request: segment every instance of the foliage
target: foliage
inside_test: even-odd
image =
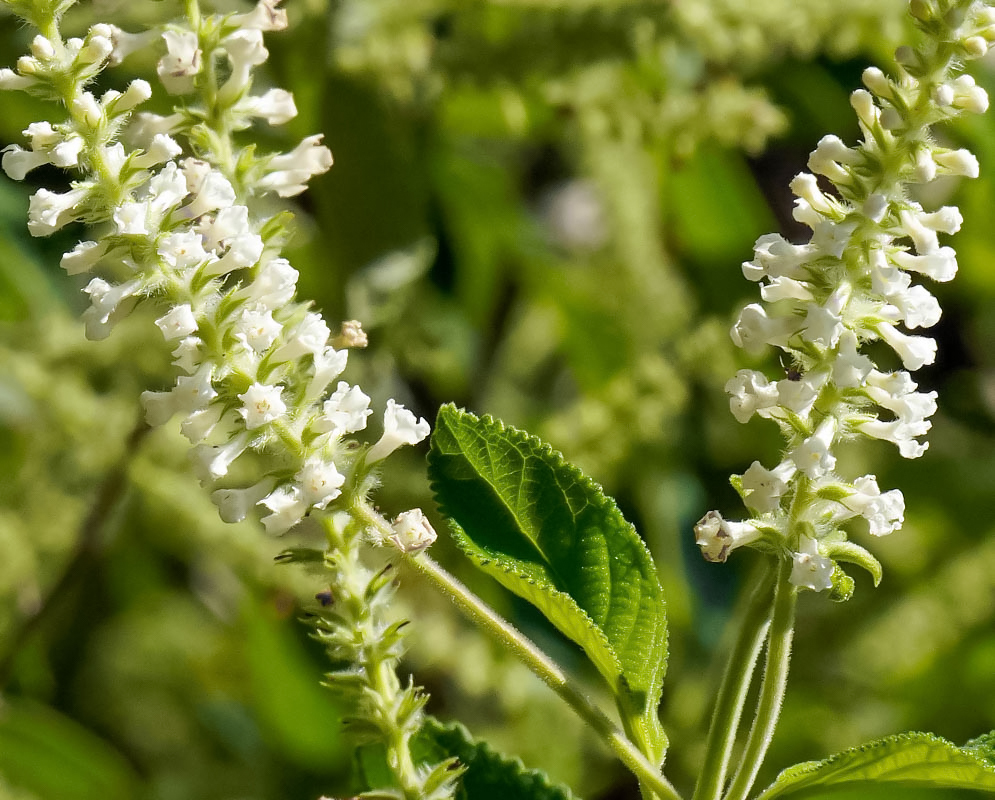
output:
[[[846,99],[865,63],[883,63],[909,32],[901,3],[721,2],[358,0],[290,3],[291,29],[266,38],[272,56],[260,81],[293,89],[301,113],[287,132],[255,128],[250,135],[279,148],[322,129],[337,162],[306,194],[291,244],[302,292],[333,318],[368,320],[372,347],[346,373],[376,398],[397,397],[427,417],[449,400],[543,436],[565,459],[530,443],[530,456],[590,491],[597,480],[646,540],[667,593],[671,685],[661,712],[671,742],[700,742],[717,677],[709,667],[751,568],[750,557],[716,570],[700,562],[689,530],[709,497],[725,511],[737,502],[724,476],[776,451],[765,431],[737,427],[729,417],[721,386],[737,367],[760,365],[735,353],[726,334],[732,310],[749,296],[739,268],[756,236],[779,227],[795,236],[782,187],[823,132],[856,139]],[[359,792],[339,720],[345,713],[318,684],[328,660],[296,618],[320,613],[321,572],[273,568],[273,557],[288,547],[322,547],[314,531],[274,542],[255,521],[224,525],[188,469],[185,440],[169,428],[129,445],[141,391],[170,385],[169,357],[148,314],[128,318],[106,343],[85,343],[78,323],[80,282],[57,269],[58,256],[77,239],[33,240],[24,231],[27,192],[0,176],[0,680],[5,705],[0,733],[22,750],[0,748],[0,796],[25,799],[76,796],[310,798]],[[839,608],[802,598],[783,720],[757,785],[770,784],[784,767],[905,729],[930,729],[957,743],[994,726],[995,590],[990,499],[995,477],[992,387],[995,282],[989,261],[994,121],[991,115],[943,128],[943,143],[973,149],[983,164],[982,178],[967,186],[950,180],[921,203],[961,205],[960,277],[942,292],[941,359],[921,380],[942,397],[929,453],[919,462],[899,465],[884,446],[855,442],[844,456],[856,474],[872,471],[909,497],[905,531],[875,544],[886,573],[879,591],[859,575],[854,599]],[[430,713],[464,721],[471,732],[591,797],[634,796],[632,781],[560,700],[461,622],[416,580],[404,577],[393,603],[412,624],[401,679],[412,671],[431,693]],[[442,540],[433,553],[602,698],[581,653],[525,603],[477,577]],[[179,2],[112,3],[74,7],[64,23],[72,34],[110,15],[126,30],[182,13]],[[429,502],[422,463],[404,454],[384,469],[378,505],[392,511]],[[23,142],[20,131],[44,114],[37,98],[4,92],[0,144]],[[85,520],[109,477],[118,474],[123,488],[103,530],[87,535]],[[681,745],[668,754],[668,775],[682,788],[693,783],[703,753]],[[0,15],[0,66],[11,66],[28,45],[27,30]],[[153,78],[157,54],[136,54],[122,69]],[[63,175],[47,167],[29,177],[30,188],[61,185]],[[445,751],[471,762],[461,733]],[[508,446],[511,427],[486,424]]]

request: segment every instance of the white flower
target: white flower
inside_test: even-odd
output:
[[[298,112],[291,92],[274,87],[261,96],[246,96],[241,99],[236,106],[236,111],[247,116],[264,118],[270,125],[281,125],[296,117]]]
[[[858,341],[856,335],[849,329],[845,329],[840,336],[836,358],[833,364],[833,380],[836,385],[842,388],[856,388],[861,386],[867,376],[874,368],[873,362],[866,356],[859,353],[857,349]]]
[[[810,537],[802,536],[799,546],[799,552],[794,553],[792,571],[789,579],[792,584],[801,588],[806,588],[817,592],[832,588],[832,582],[831,578],[834,567],[833,561],[819,553],[817,542]]]
[[[264,245],[262,238],[256,233],[247,233],[227,239],[228,249],[222,257],[204,266],[203,275],[217,277],[237,269],[241,269],[255,265],[263,253]]]
[[[188,219],[195,219],[211,211],[233,205],[236,199],[236,194],[231,184],[221,173],[211,169],[201,169],[202,163],[190,158],[183,162],[187,188],[194,196],[188,205],[182,210]]]
[[[834,348],[843,330],[842,320],[839,315],[828,308],[811,302],[807,307],[807,313],[801,328],[805,340],[810,342]]]
[[[436,532],[422,511],[416,508],[399,514],[392,523],[393,533],[390,537],[390,541],[402,552],[407,554],[420,552],[432,544],[437,538]]]
[[[293,298],[299,274],[285,258],[276,258],[270,260],[259,270],[255,280],[249,285],[238,293],[237,297],[258,305],[264,308],[275,309],[283,307]]]
[[[344,381],[340,381],[335,392],[324,402],[321,416],[316,419],[313,425],[314,430],[319,433],[333,432],[337,437],[365,429],[368,417],[373,411],[369,408],[370,398],[357,386],[351,386]]]
[[[747,523],[724,520],[718,511],[709,511],[694,527],[695,538],[705,560],[711,562],[725,562],[732,550],[756,541],[761,535],[755,526]]]
[[[186,229],[180,229],[164,235],[158,240],[157,253],[165,263],[178,270],[182,271],[200,264],[208,259],[209,255],[204,249],[201,236],[194,231]]]
[[[826,372],[819,371],[809,373],[796,379],[789,378],[781,380],[776,383],[778,403],[780,407],[804,418],[808,416],[813,406],[828,378]]]
[[[217,480],[226,475],[232,462],[240,456],[248,446],[249,440],[249,433],[244,431],[235,436],[223,445],[197,445],[191,452],[195,471],[200,479],[204,482]]]
[[[935,340],[925,337],[902,334],[892,324],[885,322],[880,322],[876,327],[879,334],[895,351],[902,361],[905,368],[914,371],[925,365],[932,364],[935,359],[937,348]]]
[[[219,252],[234,238],[254,234],[249,222],[248,207],[241,205],[220,208],[214,217],[206,216],[201,219],[196,229],[203,239],[204,248]]]
[[[899,530],[904,522],[904,498],[901,492],[896,489],[881,493],[874,475],[865,475],[855,480],[853,484],[854,492],[840,501],[843,506],[868,520],[870,533],[875,536],[883,536]]]
[[[247,88],[250,80],[252,68],[265,62],[268,56],[268,52],[263,44],[262,32],[255,28],[237,30],[221,41],[221,48],[225,50],[228,56],[230,67],[229,77],[219,91],[219,99],[224,102],[231,102],[237,99]]]
[[[768,317],[766,309],[758,304],[749,304],[741,311],[739,319],[730,331],[730,335],[735,345],[753,353],[760,353],[766,345],[785,345],[790,337],[798,332],[798,320],[793,317]]]
[[[261,519],[268,535],[280,535],[286,532],[300,521],[308,510],[309,505],[302,495],[300,488],[295,485],[285,485],[279,487],[258,502],[273,512]]]
[[[147,224],[149,213],[149,204],[145,202],[126,202],[116,208],[112,216],[118,235],[149,236]]]
[[[977,158],[972,153],[963,149],[951,151],[943,151],[938,149],[933,152],[934,161],[949,174],[958,175],[969,178],[977,178],[981,172]]]
[[[956,252],[950,247],[942,247],[933,252],[921,255],[914,255],[905,251],[896,251],[891,256],[891,260],[899,267],[904,270],[923,274],[939,282],[948,282],[955,277],[957,270]]]
[[[154,322],[160,329],[167,340],[179,339],[190,335],[197,331],[197,323],[190,304],[180,304],[175,306],[166,314]]]
[[[252,430],[274,421],[285,415],[287,411],[287,406],[281,397],[284,386],[276,385],[269,385],[254,383],[243,393],[237,396],[243,402],[243,406],[238,413],[244,418],[246,429]]]
[[[928,442],[924,443],[917,442],[916,437],[925,435],[932,425],[926,420],[909,423],[898,420],[886,422],[878,420],[869,420],[857,423],[857,428],[864,434],[870,437],[892,442],[899,448],[900,455],[908,459],[919,458],[928,448]]]
[[[167,54],[160,59],[157,65],[157,72],[162,83],[169,94],[177,95],[192,92],[194,88],[194,79],[201,69],[202,55],[196,33],[189,31],[177,31],[167,30],[162,33],[162,37],[166,44]]]
[[[165,133],[156,133],[148,145],[144,154],[138,153],[131,155],[131,165],[136,168],[143,169],[148,169],[171,160],[182,153],[182,149],[174,139]]]
[[[41,188],[29,198],[28,229],[32,236],[46,236],[60,229],[70,222],[75,220],[80,212],[80,205],[88,198],[92,187],[87,184],[61,194]]]
[[[213,404],[190,412],[180,425],[181,433],[193,444],[198,444],[210,435],[221,420],[225,410],[223,404]]]
[[[739,370],[734,377],[725,384],[725,391],[730,394],[730,406],[731,412],[737,421],[744,424],[750,420],[755,413],[764,416],[770,416],[769,411],[777,406],[778,400],[778,390],[776,385],[772,385],[762,373],[751,370]]]
[[[337,469],[334,463],[317,458],[313,458],[308,460],[296,477],[301,484],[303,500],[309,505],[319,509],[323,509],[332,500],[341,494],[340,490],[345,481],[345,477]]]
[[[329,383],[340,375],[344,370],[347,364],[348,356],[348,350],[337,350],[330,346],[325,346],[320,353],[313,353],[313,371],[304,396],[305,401],[309,404],[320,398],[324,394]]]
[[[764,301],[771,303],[783,300],[813,301],[814,297],[812,290],[805,282],[783,276],[779,276],[770,280],[768,284],[761,286],[761,295]]]
[[[743,275],[749,280],[758,281],[765,277],[776,279],[781,277],[796,279],[806,277],[801,267],[812,257],[812,249],[807,245],[792,245],[778,234],[766,234],[758,238],[754,246],[754,261],[742,263]]]
[[[148,186],[148,195],[150,208],[157,219],[161,219],[167,213],[181,202],[189,193],[185,177],[174,162],[169,162],[155,175],[150,180]]]
[[[332,166],[333,160],[330,149],[320,144],[322,136],[318,134],[306,138],[290,153],[271,157],[267,166],[269,172],[256,182],[257,188],[274,191],[281,197],[289,197],[299,194],[305,190],[307,181],[315,175],[324,173]]]
[[[424,418],[416,418],[414,414],[401,405],[397,404],[393,399],[388,399],[384,417],[384,432],[382,436],[371,448],[367,453],[366,462],[372,464],[388,456],[399,447],[405,445],[413,445],[423,440],[430,432],[430,426]]]
[[[836,430],[837,420],[831,416],[825,418],[813,434],[807,438],[788,455],[801,472],[813,479],[821,477],[835,468],[836,459],[832,454],[831,449]]]
[[[298,358],[304,355],[309,354],[316,356],[322,353],[330,335],[329,329],[321,316],[313,312],[307,312],[302,320],[294,329],[288,340],[274,352],[272,358],[275,363],[280,363]]]
[[[230,22],[240,28],[255,28],[261,31],[278,31],[286,29],[288,23],[286,11],[277,7],[282,0],[259,0],[253,11],[243,14],[233,16]]]
[[[61,265],[68,275],[76,275],[90,270],[108,253],[108,244],[89,241],[84,241],[77,244],[73,249],[62,256]]]
[[[219,510],[219,515],[223,521],[230,523],[240,522],[245,519],[249,512],[266,496],[272,491],[275,482],[272,477],[268,477],[250,487],[239,489],[230,488],[217,490],[211,493],[211,498]]]
[[[172,363],[188,373],[193,373],[197,368],[201,360],[200,346],[203,342],[197,337],[189,336],[183,338],[172,352],[174,359]]]
[[[774,511],[779,507],[780,499],[788,489],[788,483],[797,471],[794,464],[788,461],[783,462],[772,470],[765,469],[758,461],[754,461],[742,477],[742,485],[745,495],[745,502],[748,507],[760,513],[769,513]]]
[[[141,279],[135,279],[119,285],[113,285],[99,278],[93,278],[83,290],[90,296],[92,312],[96,320],[102,324],[106,323],[122,301],[140,291],[143,283]]]
[[[259,354],[265,353],[281,333],[283,326],[273,319],[271,310],[249,309],[243,311],[232,329],[236,339],[245,347]]]

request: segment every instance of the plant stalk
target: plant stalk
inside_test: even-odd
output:
[[[794,626],[797,595],[797,589],[789,580],[793,561],[784,559],[778,570],[763,679],[755,717],[748,736],[739,768],[726,795],[724,800],[745,800],[752,786],[771,741],[779,716],[786,688]]]
[[[451,599],[454,604],[478,626],[513,653],[569,705],[611,748],[625,765],[635,774],[644,790],[663,800],[681,800],[681,796],[673,786],[631,741],[609,717],[573,686],[570,680],[560,667],[519,631],[498,615],[456,578],[445,570],[426,554],[422,553],[405,559],[407,564]]]
[[[757,660],[767,636],[772,610],[773,564],[766,562],[738,622],[738,634],[726,666],[716,699],[706,743],[706,751],[693,800],[720,800],[742,712]]]

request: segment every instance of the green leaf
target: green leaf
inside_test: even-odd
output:
[[[124,757],[107,743],[72,720],[45,706],[24,700],[7,702],[0,710],[0,774],[12,785],[43,798],[59,798],[63,800],[127,800],[138,796],[139,781]]]
[[[537,438],[488,417],[480,418],[449,405],[440,408],[429,455],[429,473],[440,509],[450,518],[455,541],[478,567],[536,606],[560,631],[580,645],[612,688],[627,730],[649,757],[661,760],[667,743],[657,713],[667,653],[666,616],[662,590],[649,552],[640,537],[598,485]]]
[[[960,747],[932,734],[924,733],[904,733],[879,740],[835,755],[825,760],[798,764],[784,771],[757,800],[770,800],[810,789],[842,788],[859,783],[886,783],[910,787],[955,788],[995,791],[995,734],[988,734]]]
[[[576,800],[569,788],[556,785],[541,771],[527,769],[518,758],[512,759],[495,752],[487,743],[473,740],[466,728],[458,724],[444,725],[429,717],[413,743],[413,756],[421,763],[437,763],[454,758],[465,768],[455,800],[505,800],[510,797],[519,800]]]

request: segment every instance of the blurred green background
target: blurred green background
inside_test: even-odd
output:
[[[776,229],[798,239],[786,186],[820,136],[831,131],[854,143],[858,132],[847,100],[866,64],[886,65],[895,45],[911,36],[901,0],[674,0],[292,0],[290,30],[267,37],[271,56],[258,82],[293,90],[301,115],[284,129],[252,132],[269,149],[288,149],[302,136],[322,130],[337,162],[302,199],[291,259],[301,273],[300,288],[331,320],[359,318],[371,335],[369,351],[354,355],[346,376],[382,402],[394,396],[430,419],[449,400],[541,435],[605,486],[645,537],[657,560],[669,603],[672,651],[662,713],[672,744],[667,773],[680,788],[693,783],[729,619],[752,558],[739,552],[725,567],[701,561],[690,528],[708,508],[743,514],[726,478],[755,459],[775,463],[780,440],[772,424],[734,422],[722,386],[746,361],[726,335],[738,308],[757,294],[739,271],[757,236]],[[83,233],[32,241],[24,229],[28,194],[40,185],[64,185],[57,171],[38,170],[21,186],[0,175],[0,798],[23,800],[315,799],[352,793],[352,749],[320,677],[327,664],[298,617],[321,577],[274,565],[272,558],[291,542],[267,539],[257,524],[224,525],[187,468],[185,443],[173,424],[132,442],[141,390],[170,385],[169,355],[148,313],[134,315],[105,342],[87,343],[78,320],[86,277],[66,278],[57,260]],[[938,130],[937,137],[978,154],[983,176],[974,182],[938,181],[921,201],[962,206],[957,281],[935,288],[944,308],[937,364],[919,373],[922,388],[941,393],[927,455],[904,464],[887,444],[853,446],[841,461],[843,475],[877,474],[882,488],[902,488],[908,507],[905,530],[872,546],[886,566],[880,589],[858,574],[856,597],[842,606],[803,596],[788,701],[760,785],[782,768],[900,730],[931,730],[958,743],[995,727],[995,288],[990,211],[995,200],[995,115]],[[406,670],[431,692],[430,711],[563,780],[584,798],[637,798],[636,784],[539,681],[467,626],[443,600],[408,576],[397,611],[412,616]],[[594,678],[577,654],[526,607],[468,571],[442,540],[436,555],[583,679]],[[179,14],[178,1],[82,3],[66,20],[69,33],[106,20],[129,30]],[[378,503],[388,513],[430,503],[420,449],[391,463]],[[0,146],[22,141],[21,129],[53,111],[24,95],[0,96]],[[11,66],[31,38],[10,16],[0,16],[0,65]],[[153,71],[151,52],[106,75],[107,87]],[[972,794],[857,791],[843,796],[940,800]],[[108,525],[92,526],[87,518],[101,501],[112,507]],[[977,79],[991,91],[995,78],[983,61]]]

